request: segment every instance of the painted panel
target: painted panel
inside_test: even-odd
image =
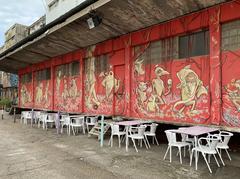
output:
[[[236,50],[238,51],[229,51],[222,54],[222,106],[222,125],[227,126],[236,127],[240,127],[240,72],[239,68],[240,64],[240,50]]]
[[[80,71],[79,73],[75,75],[68,74],[67,75],[68,71],[66,73],[67,67],[69,70],[69,63],[66,64],[60,65],[54,67],[54,110],[58,111],[73,112],[81,112],[82,93],[81,86],[82,81]],[[80,63],[78,63],[80,70]]]
[[[147,59],[141,59],[138,57],[133,61],[132,78],[132,111],[131,115],[138,118],[149,118],[166,121],[172,121],[194,123],[204,123],[208,125],[210,113],[209,109],[210,105],[209,94],[209,57],[205,56],[201,57],[197,57],[188,59],[174,60],[163,63],[155,64],[146,64],[143,62]]]
[[[36,75],[34,72],[34,104],[34,108],[39,109],[52,109],[52,85],[51,80],[47,80],[37,81],[36,79]]]
[[[95,52],[95,45],[87,49],[86,59],[84,61],[84,112],[87,113],[101,114],[112,115],[113,113],[113,97],[120,89],[118,88],[123,87],[123,82],[115,75],[114,66],[124,63],[124,50],[117,51],[100,56],[96,57],[94,56]],[[124,71],[120,72],[124,74]]]
[[[28,83],[23,82],[23,75],[20,75],[20,79],[19,92],[20,92],[19,97],[19,106],[23,107],[24,108],[32,108],[33,106],[33,86],[32,82],[26,82]]]

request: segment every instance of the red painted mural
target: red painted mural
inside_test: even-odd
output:
[[[44,109],[77,113],[89,113],[94,114],[117,115],[133,118],[150,119],[168,122],[175,122],[201,124],[211,124],[235,127],[240,127],[240,72],[238,68],[240,64],[240,39],[238,42],[240,31],[240,4],[236,0],[197,12],[160,24],[113,39],[51,59],[42,63],[19,71],[20,78],[19,89],[19,107]],[[51,69],[46,77],[36,77],[45,69]]]
[[[32,73],[32,69],[30,66],[29,68],[23,69],[19,71],[19,77],[20,81],[19,86],[19,106],[23,107],[24,108],[32,108],[33,106],[33,88]]]
[[[46,109],[52,109],[52,98],[53,94],[51,76],[51,61],[49,61],[33,66],[33,87],[34,85],[33,92],[34,108],[43,110]]]

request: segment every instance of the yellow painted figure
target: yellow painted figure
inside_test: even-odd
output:
[[[105,73],[105,76],[102,82],[102,84],[104,87],[106,92],[105,96],[107,100],[109,99],[110,95],[111,95],[113,90],[114,90],[114,92],[118,91],[120,85],[120,81],[118,80],[114,77],[114,74],[111,70],[109,73]]]
[[[147,82],[139,82],[136,91],[138,98],[138,106],[142,108],[143,110],[144,106],[145,101],[146,103],[147,97]]]
[[[88,95],[86,99],[86,106],[91,109],[93,106],[94,105],[99,106],[100,104],[100,103],[97,97],[95,87],[96,82],[95,71],[95,57],[93,55],[94,49],[95,51],[95,46],[93,46],[88,49],[87,69],[86,80],[86,84],[88,91],[87,90]]]
[[[21,89],[20,93],[21,91],[21,101],[22,105],[24,105],[29,102],[31,101],[30,95],[27,90],[27,87],[24,85],[22,85]]]
[[[177,77],[179,78],[180,82],[181,83],[176,86],[181,90],[181,100],[175,103],[173,107],[173,109],[174,111],[179,113],[180,114],[184,111],[185,107],[190,106],[191,106],[190,112],[193,113],[198,113],[198,112],[195,108],[197,97],[198,99],[201,95],[206,94],[208,93],[206,88],[203,86],[203,82],[199,79],[198,75],[191,69],[190,68],[190,64],[182,69],[177,73]],[[176,109],[177,106],[181,105],[179,106],[181,106],[179,110]]]
[[[43,86],[42,82],[38,82],[38,84],[36,88],[36,103],[39,104],[41,103],[43,95]]]
[[[143,68],[144,58],[141,56],[143,55],[140,56],[136,59],[134,63],[135,67],[135,71],[137,75],[141,75],[145,74],[145,70]]]
[[[164,83],[161,78],[163,75],[167,75],[170,73],[164,70],[164,69],[160,67],[156,67],[155,71],[156,77],[156,78],[152,80],[152,83],[153,93],[156,97],[157,102],[160,104],[164,104],[166,103],[164,99],[163,100],[163,95],[167,95],[169,93],[172,86],[171,80],[168,81],[168,89],[167,93],[164,85]]]
[[[235,88],[233,89],[228,88],[228,86],[225,87],[226,91],[227,91],[228,97],[233,104],[236,108],[239,113],[240,111],[240,80],[232,80],[231,85]]]

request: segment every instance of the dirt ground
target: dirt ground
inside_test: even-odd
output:
[[[173,151],[173,161],[170,165],[169,160],[163,161],[163,157],[167,147],[167,145],[160,141],[160,146],[153,145],[151,149],[147,150],[143,147],[136,153],[131,143],[129,152],[125,151],[124,142],[121,148],[118,148],[117,139],[116,137],[112,148],[107,145],[109,137],[106,137],[104,147],[101,148],[96,138],[81,134],[76,136],[67,136],[66,131],[61,135],[56,135],[56,129],[50,129],[46,131],[36,126],[25,125],[18,123],[13,123],[12,117],[5,116],[5,120],[0,120],[0,179],[86,179],[97,179],[128,178],[137,179],[141,178],[146,179],[155,179],[208,178],[221,179],[225,178],[232,179],[239,178],[240,172],[240,153],[231,151],[230,152],[232,159],[231,163],[226,157],[226,155],[223,156],[226,166],[218,168],[215,162],[212,160],[211,166],[214,174],[209,173],[207,167],[202,158],[200,158],[198,171],[195,171],[193,166],[189,166],[189,154],[184,158],[182,166],[179,162],[179,158],[176,155],[176,150]]]

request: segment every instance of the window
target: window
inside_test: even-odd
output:
[[[109,68],[109,62],[108,64],[109,59],[108,55],[104,54],[106,55],[101,55],[96,57],[95,61],[95,65],[96,73],[99,74],[102,72],[107,72]]]
[[[158,41],[152,42],[148,45],[148,44],[137,46],[134,49],[135,56],[138,57],[138,56],[144,59],[146,64],[158,64],[167,60],[175,59],[178,58],[178,39],[177,37],[173,37],[171,38],[163,39]]]
[[[61,75],[60,77],[63,78],[61,77],[75,76],[79,75],[80,67],[79,61],[73,61],[73,62],[66,64],[61,65],[56,68],[57,73]]]
[[[235,50],[240,48],[240,20],[236,20],[236,21],[229,22],[222,25],[222,29],[221,40],[222,41],[221,45],[221,49],[224,50]]]
[[[209,31],[207,30],[203,31],[202,31],[194,33],[188,35],[180,36],[179,39],[179,58],[186,58],[195,56],[208,55],[209,53]]]
[[[21,80],[22,84],[29,83],[32,81],[32,73],[29,73],[25,74],[21,76]]]
[[[53,1],[48,4],[49,11],[53,10],[56,6],[57,8],[57,6],[59,2],[59,0],[51,0]]]
[[[36,80],[38,81],[49,80],[51,79],[51,69],[49,68],[35,72],[36,76]]]
[[[69,64],[69,74],[70,76],[74,76],[79,75],[79,65],[80,65],[78,61],[75,61]]]

